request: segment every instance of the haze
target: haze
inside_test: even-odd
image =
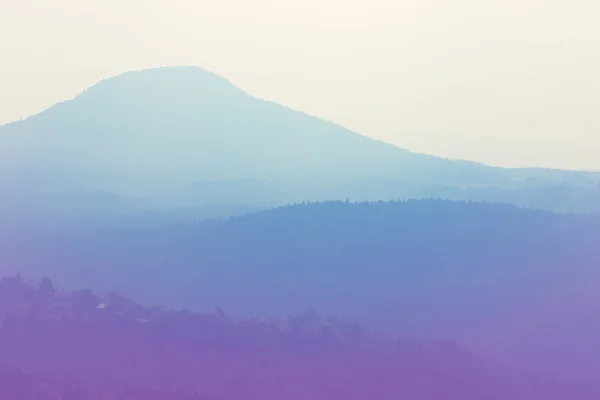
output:
[[[600,5],[591,0],[560,1],[390,0],[355,1],[227,0],[216,1],[194,0],[107,0],[101,1],[79,0],[0,0],[0,124],[20,119],[72,97],[102,79],[126,71],[165,65],[198,65],[218,73],[250,93],[331,120],[366,135],[378,138],[415,151],[506,166],[538,166],[575,169],[600,169],[600,114],[600,79],[597,74],[600,69]]]

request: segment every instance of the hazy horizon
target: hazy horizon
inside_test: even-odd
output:
[[[0,400],[399,400],[600,400],[600,134],[600,52],[600,5],[590,0],[455,1],[433,0],[318,1],[314,0],[144,0],[0,0]]]
[[[215,72],[251,94],[333,121],[364,135],[383,140],[413,151],[507,167],[528,166],[596,170],[600,169],[596,154],[600,153],[598,77],[600,57],[594,50],[600,29],[600,11],[595,2],[581,0],[574,3],[529,0],[520,3],[463,1],[450,5],[440,0],[408,1],[377,0],[367,3],[267,1],[244,2],[237,0],[220,2],[180,1],[177,8],[165,0],[145,1],[135,0],[95,2],[63,0],[50,7],[40,0],[16,2],[1,0],[0,36],[15,39],[0,42],[3,61],[0,70],[0,124],[22,119],[77,94],[104,79],[127,71],[171,65],[194,65]]]

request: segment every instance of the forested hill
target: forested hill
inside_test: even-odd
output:
[[[410,334],[448,337],[511,360],[525,361],[573,373],[596,374],[600,354],[595,353],[595,310],[600,304],[600,295],[594,284],[600,276],[600,221],[598,217],[563,215],[505,205],[430,200],[398,202],[361,203],[333,202],[295,205],[234,218],[160,228],[89,231],[72,236],[9,237],[1,243],[0,256],[6,266],[25,271],[49,273],[73,285],[122,290],[144,300],[197,309],[219,307],[243,315],[286,315],[312,306],[323,311],[351,317],[375,327]],[[558,328],[566,320],[570,329]]]
[[[596,400],[600,395],[600,385],[592,381],[561,379],[548,375],[502,367],[484,360],[449,341],[398,338],[377,333],[353,321],[334,316],[322,316],[312,311],[279,319],[263,318],[242,318],[217,310],[210,314],[145,307],[123,295],[111,294],[101,296],[89,290],[69,291],[57,290],[47,277],[36,286],[29,285],[17,277],[8,277],[0,281],[0,352],[4,364],[17,370],[7,371],[0,369],[0,398],[10,400],[218,400],[223,398],[237,400],[360,400],[369,399],[392,400],[402,399],[425,400]],[[215,397],[193,395],[196,393],[212,393]]]

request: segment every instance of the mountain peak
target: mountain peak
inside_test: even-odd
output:
[[[200,67],[188,66],[180,66],[178,67],[161,67],[127,72],[105,79],[84,91],[79,97],[83,98],[90,97],[110,97],[117,96],[136,97],[141,95],[146,96],[182,96],[189,97],[192,93],[213,96],[237,94],[243,93],[243,91],[221,76]]]

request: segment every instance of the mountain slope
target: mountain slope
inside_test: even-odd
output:
[[[390,167],[407,153],[393,147],[350,132],[343,128],[275,104],[251,97],[221,78],[196,68],[174,68],[128,73],[107,80],[91,88],[72,101],[60,104],[28,120],[5,127],[8,143],[4,142],[2,158],[5,164],[29,168],[46,168],[67,171],[78,165],[89,170],[125,174],[174,173],[178,175],[186,174],[194,179],[262,179],[306,177],[316,179],[317,173],[338,178],[345,174],[356,174],[368,166],[367,162],[379,160],[370,168],[383,172],[382,167]],[[436,160],[432,157],[414,155],[418,159]]]
[[[253,204],[274,205],[303,200],[354,199],[365,200],[431,196],[458,199],[499,200],[540,207],[585,212],[598,211],[599,190],[597,184],[600,175],[594,173],[525,169],[521,170],[505,169],[417,154],[360,135],[332,123],[250,96],[224,79],[198,68],[182,67],[130,72],[108,79],[89,89],[74,99],[54,106],[42,113],[22,121],[0,127],[0,183],[4,193],[35,193],[103,190],[134,197],[169,199],[166,204],[184,203],[188,206],[196,206],[203,202],[237,201],[244,196]]]

